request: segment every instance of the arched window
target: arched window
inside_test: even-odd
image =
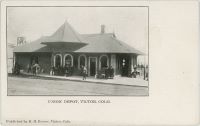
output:
[[[86,66],[87,64],[87,62],[86,55],[83,54],[79,56],[78,61],[78,67],[80,70],[81,66]]]
[[[64,66],[73,66],[73,56],[70,54],[65,54],[64,59]]]
[[[99,60],[100,62],[99,63],[100,69],[105,68],[107,67],[109,63],[108,58],[108,56],[106,55],[102,55],[102,57],[101,55]]]
[[[61,54],[58,54],[54,56],[54,65],[55,67],[62,66],[62,59]]]

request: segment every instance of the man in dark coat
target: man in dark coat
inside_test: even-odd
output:
[[[84,65],[83,70],[82,74],[83,72],[83,80],[86,80],[87,73],[87,69]]]
[[[109,75],[109,70],[108,66],[106,66],[105,71],[105,78],[108,79]]]
[[[110,66],[110,78],[113,79],[114,75],[114,70],[112,66]]]

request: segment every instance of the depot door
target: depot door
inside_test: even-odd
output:
[[[95,76],[96,72],[97,67],[96,69],[97,63],[97,59],[95,58],[90,58],[90,67],[89,65],[90,69],[90,76]]]
[[[121,69],[121,76],[128,76],[129,70],[129,57],[127,55],[123,55],[123,57],[122,55],[120,59]]]

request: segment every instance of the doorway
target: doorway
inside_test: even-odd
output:
[[[96,69],[97,63],[97,58],[95,57],[91,57],[88,59],[90,60],[89,63],[90,63],[89,66],[89,71],[90,75],[89,73],[90,76],[95,76],[97,68]]]
[[[31,56],[30,63],[30,65],[33,65],[37,63],[38,65],[39,63],[39,57],[37,56]]]
[[[60,55],[56,55],[55,58],[55,67],[60,67],[61,65],[61,56]]]
[[[129,64],[130,66],[129,61],[130,60],[128,55],[121,55],[119,59],[120,61],[121,72],[121,76],[128,76],[129,72]]]

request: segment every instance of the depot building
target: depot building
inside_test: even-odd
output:
[[[13,52],[14,56],[14,63],[16,62],[20,65],[22,70],[26,70],[28,64],[32,65],[37,62],[43,70],[44,73],[49,74],[51,66],[58,67],[63,67],[66,65],[73,67],[73,75],[80,75],[81,66],[86,66],[88,71],[88,76],[94,76],[100,71],[107,67],[111,66],[114,70],[114,74],[117,75],[128,76],[131,72],[133,68],[137,63],[137,55],[143,55],[143,53],[128,45],[122,41],[118,40],[114,33],[105,33],[105,26],[101,24],[101,31],[97,34],[80,34],[76,31],[73,28],[66,20],[65,23],[58,28],[51,36],[44,36],[32,42],[28,43],[15,47]]]

